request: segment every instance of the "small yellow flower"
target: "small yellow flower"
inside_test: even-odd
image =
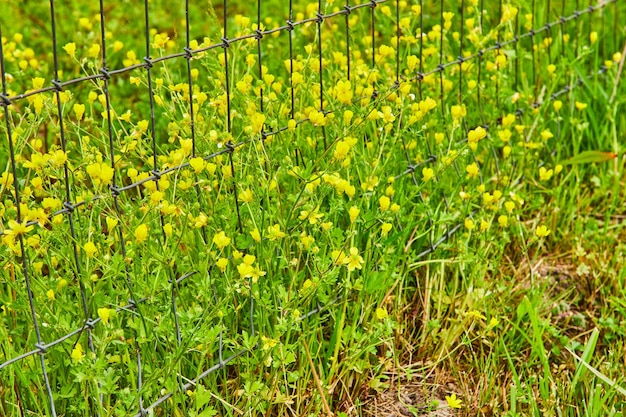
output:
[[[539,170],[539,176],[541,181],[546,181],[550,180],[553,174],[553,170],[551,169],[547,169],[544,167],[540,167]]]
[[[189,163],[192,168],[193,168],[195,173],[198,174],[204,169],[206,165],[206,161],[202,158],[200,157],[196,157],[191,159]]]
[[[247,254],[243,257],[242,262],[245,264],[251,266],[253,265],[256,259],[255,255]]]
[[[360,214],[360,210],[355,206],[352,206],[349,210],[349,215],[351,223],[354,223],[359,215]]]
[[[45,78],[39,77],[33,77],[32,80],[33,88],[36,89],[41,89],[43,86],[45,82]]]
[[[560,100],[555,100],[553,103],[553,107],[556,112],[559,112],[563,105],[562,101]]]
[[[541,238],[546,237],[549,235],[551,231],[544,225],[540,225],[538,226],[537,227],[535,233],[537,237]]]
[[[505,215],[500,215],[498,218],[498,222],[502,228],[507,227],[509,223],[509,220],[507,216]]]
[[[376,316],[377,319],[382,320],[388,317],[388,313],[387,310],[381,307],[378,307],[375,312]]]
[[[99,318],[100,318],[103,324],[108,324],[109,320],[112,316],[115,311],[115,310],[110,309],[105,307],[104,308],[100,308],[97,310]]]
[[[229,261],[228,260],[227,258],[220,258],[216,263],[216,264],[221,271],[221,272],[225,272],[227,266]]]
[[[355,269],[361,269],[364,261],[363,257],[359,255],[359,250],[355,247],[350,247],[350,254],[344,258],[343,262],[347,267],[348,271],[352,271]]]
[[[85,252],[88,257],[93,257],[97,251],[98,250],[96,246],[93,242],[89,241],[83,246],[83,248]]]
[[[171,223],[167,223],[163,226],[163,230],[165,234],[168,238],[172,236],[173,232],[173,228]]]
[[[455,119],[459,119],[465,116],[466,116],[467,112],[465,107],[460,105],[453,105],[451,108],[451,114],[454,120]]]
[[[116,227],[119,221],[119,220],[115,218],[107,217],[106,220],[107,230],[108,228],[109,233]]]
[[[381,196],[379,199],[379,204],[381,211],[386,211],[390,206],[390,198],[387,196]]]
[[[268,229],[268,234],[267,238],[270,240],[276,240],[285,237],[286,235],[281,229],[280,224],[274,224],[273,226],[269,226]]]
[[[253,201],[253,194],[252,190],[248,188],[249,189],[242,190],[239,196],[239,200],[244,203],[252,203]]]
[[[220,249],[222,249],[230,244],[230,238],[227,237],[224,231],[221,231],[213,237],[213,243]]]
[[[450,395],[445,397],[447,403],[450,408],[457,408],[457,409],[462,407],[462,402],[454,393]]]
[[[258,229],[259,228],[256,228],[250,232],[250,234],[254,241],[259,242],[261,241],[261,235]]]
[[[381,227],[381,233],[382,237],[387,237],[387,236],[389,232],[392,228],[392,224],[390,223],[383,223]]]
[[[477,164],[476,163],[472,163],[472,164],[466,166],[467,178],[472,178],[477,177],[479,172],[479,168]]]
[[[17,222],[13,220],[9,220],[8,224],[9,224],[10,229],[9,230],[5,230],[5,234],[12,235],[16,237],[20,235],[22,235],[33,230],[34,226],[33,225],[27,226],[27,222],[25,220],[21,223],[17,223]]]
[[[147,225],[143,224],[141,224],[135,229],[134,234],[137,243],[143,243],[147,238],[148,233],[148,229]]]
[[[85,110],[85,105],[83,104],[74,104],[73,107],[74,114],[75,114],[78,121],[82,120]]]
[[[434,171],[432,168],[428,167],[424,167],[422,170],[422,178],[424,182],[426,182],[430,180],[434,175]]]
[[[53,290],[51,289],[49,289],[46,294],[47,296],[50,301],[54,301],[55,299],[55,294]]]
[[[464,225],[466,229],[471,231],[472,230],[475,228],[475,223],[472,219],[468,218],[466,218],[464,222]]]
[[[581,111],[587,108],[588,105],[585,103],[576,101],[575,103],[575,107],[580,111]]]
[[[73,348],[73,349],[71,353],[71,357],[74,362],[78,363],[82,362],[82,361],[84,357],[85,356],[83,352],[82,345],[78,344]]]

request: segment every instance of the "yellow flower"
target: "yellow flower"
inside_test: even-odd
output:
[[[475,162],[471,164],[466,166],[467,178],[470,178],[477,177],[477,176],[479,172],[479,168],[478,166]]]
[[[253,194],[252,190],[248,188],[249,189],[242,190],[239,196],[239,200],[244,203],[252,203],[253,201]]]
[[[475,129],[469,131],[468,134],[468,145],[474,152],[477,148],[477,145],[479,141],[487,136],[487,133],[485,129],[481,126],[480,126]]]
[[[561,100],[555,100],[553,103],[553,107],[556,112],[557,112],[562,108],[563,104]]]
[[[537,227],[535,233],[537,237],[541,238],[545,237],[549,235],[551,231],[544,225],[540,225],[538,226]]]
[[[261,236],[259,231],[258,228],[256,228],[250,232],[250,234],[254,241],[259,242],[261,241]]]
[[[163,226],[163,230],[165,234],[168,238],[172,236],[173,232],[173,228],[171,223],[167,223]]]
[[[9,220],[8,224],[10,229],[5,231],[5,234],[14,236],[15,237],[19,236],[31,231],[34,227],[33,225],[27,226],[27,222],[26,220],[21,223],[17,223],[17,222],[13,220]]]
[[[332,222],[324,222],[320,224],[322,230],[326,232],[332,228],[333,224]]]
[[[454,119],[458,119],[463,117],[466,116],[467,112],[465,107],[460,105],[453,105],[451,108],[451,114]]]
[[[359,215],[360,214],[360,210],[355,206],[352,206],[349,210],[349,215],[351,223],[354,223]]]
[[[239,273],[241,278],[245,278],[252,277],[254,273],[254,267],[245,263],[242,263],[237,266],[237,269]]]
[[[88,48],[87,55],[92,58],[96,58],[99,56],[100,52],[100,45],[98,44],[93,44]]]
[[[387,196],[381,196],[379,199],[379,204],[380,208],[382,211],[386,211],[390,206],[390,198]]]
[[[32,80],[33,87],[34,89],[38,89],[42,88],[45,82],[45,78],[39,77],[33,77]]]
[[[378,307],[375,312],[376,316],[377,319],[382,320],[388,317],[388,313],[386,309],[379,307]]]
[[[221,249],[229,245],[230,241],[230,237],[229,239],[224,232],[225,231],[221,231],[213,237],[213,243]]]
[[[541,181],[547,181],[551,178],[553,174],[553,170],[551,169],[549,169],[549,170],[544,167],[540,167],[539,170],[539,176]]]
[[[83,104],[74,104],[73,106],[73,110],[76,116],[77,120],[81,121],[85,111],[85,105]]]
[[[464,222],[464,224],[465,228],[471,231],[472,230],[475,228],[475,223],[472,219],[468,218],[466,218]]]
[[[269,226],[268,229],[268,239],[271,240],[276,240],[285,237],[286,235],[282,230],[281,232],[281,228],[279,224],[274,224],[273,226]]]
[[[462,404],[462,402],[454,393],[450,395],[445,397],[447,403],[450,408],[461,408]]]
[[[383,223],[381,227],[381,233],[382,237],[386,237],[391,229],[392,229],[392,224],[390,223]]]
[[[106,308],[100,308],[97,310],[99,318],[100,318],[103,324],[107,324],[109,320],[113,315],[116,311],[111,309],[104,307]]]
[[[434,171],[433,169],[428,167],[424,167],[422,170],[422,178],[424,182],[426,182],[430,180],[434,175]]]
[[[135,229],[134,234],[137,243],[143,243],[147,238],[148,233],[148,229],[147,225],[143,224],[141,224]]]
[[[46,294],[49,300],[51,301],[55,300],[55,294],[53,290],[51,289],[49,289]]]
[[[76,56],[76,44],[73,42],[69,42],[71,43],[66,43],[64,47],[63,48],[67,54],[73,58]]]
[[[501,19],[501,23],[503,24],[509,22],[513,20],[517,14],[518,10],[517,8],[512,6],[509,4],[504,4],[502,7]]]
[[[596,31],[592,31],[589,36],[590,38],[590,43],[593,44],[597,41],[598,37],[598,33]]]
[[[350,247],[350,254],[344,258],[343,262],[347,267],[348,271],[352,271],[355,269],[361,269],[364,261],[363,257],[359,255],[359,250],[355,247]]]
[[[495,317],[492,317],[489,322],[488,327],[489,328],[495,328],[499,323],[499,319]]]
[[[74,362],[78,363],[82,362],[82,361],[84,357],[85,356],[83,352],[82,345],[78,344],[73,348],[73,349],[71,353],[71,357]]]
[[[90,242],[85,243],[83,247],[84,250],[87,256],[90,257],[94,256],[94,255],[97,251],[98,250],[96,246],[93,242],[89,241]]]
[[[42,111],[44,103],[43,98],[39,95],[38,95],[33,98],[33,106],[37,115],[39,115]]]
[[[314,286],[314,284],[310,279],[306,279],[303,283],[301,288],[300,291],[300,292],[304,293],[305,292],[310,288]]]
[[[266,117],[264,114],[260,113],[255,113],[255,114],[251,116],[250,120],[251,124],[250,124],[253,133],[259,133],[262,131],[264,123],[265,123]]]
[[[106,220],[107,230],[108,228],[109,233],[116,227],[119,221],[118,219],[114,218],[107,217]]]
[[[267,336],[261,336],[262,342],[263,344],[262,349],[264,350],[268,350],[274,347],[278,344],[278,340],[266,337]]]
[[[575,103],[575,107],[580,111],[585,110],[583,109],[587,108],[587,104],[585,103],[576,101]]]
[[[503,228],[508,226],[509,220],[508,222],[508,217],[505,215],[500,215],[498,218],[498,223],[499,223],[502,228],[503,226]]]
[[[229,261],[228,260],[227,258],[220,258],[216,263],[216,264],[221,271],[221,272],[225,272],[227,266]]]
[[[202,158],[200,157],[196,157],[191,159],[189,163],[190,165],[194,170],[196,174],[198,174],[204,169],[206,165],[206,161]]]
[[[308,220],[310,224],[317,224],[319,220],[323,217],[323,213],[318,213],[319,208],[315,208],[315,209],[308,211],[310,210],[302,210],[298,218],[303,221]]]

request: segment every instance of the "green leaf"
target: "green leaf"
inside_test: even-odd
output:
[[[596,151],[583,151],[577,155],[562,162],[562,164],[567,165],[579,164],[586,163],[590,163],[605,162],[616,158],[618,155],[612,152]]]

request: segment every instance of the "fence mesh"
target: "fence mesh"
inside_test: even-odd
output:
[[[145,1],[142,12],[127,12],[128,2],[101,1],[87,6],[53,1],[2,6],[1,46],[3,126],[2,231],[2,345],[0,377],[15,394],[0,390],[5,414],[30,411],[51,415],[71,415],[86,406],[90,415],[103,415],[103,402],[140,416],[186,398],[209,375],[228,385],[230,365],[247,366],[262,360],[259,336],[316,331],[334,318],[325,313],[330,305],[355,296],[351,289],[311,292],[301,300],[301,288],[314,269],[330,267],[317,262],[305,240],[314,234],[303,225],[316,223],[305,215],[301,219],[301,195],[324,186],[352,201],[377,201],[385,182],[413,187],[412,197],[392,218],[406,249],[417,262],[445,244],[452,250],[452,238],[473,216],[480,223],[479,209],[465,197],[467,181],[478,181],[497,201],[497,187],[511,192],[520,181],[520,164],[550,165],[565,140],[558,122],[553,132],[535,132],[532,124],[564,102],[577,105],[568,95],[584,86],[606,82],[605,73],[615,70],[612,57],[622,39],[619,2],[465,0],[430,2],[380,0],[310,3],[257,0],[256,16],[236,2],[213,3],[208,14],[199,4]],[[344,178],[324,162],[335,160],[352,135],[371,157],[372,175]],[[276,245],[276,259],[244,259],[262,245]],[[298,237],[300,252],[289,251],[277,243],[286,234]],[[587,61],[588,74],[571,73],[565,64],[574,59]],[[21,18],[34,24],[28,40],[16,31]],[[144,50],[127,50],[121,39],[142,39]],[[267,224],[276,211],[289,213],[285,224]],[[75,372],[75,385],[60,384],[69,372]],[[280,281],[279,291],[266,282]],[[228,262],[241,268],[226,269]]]

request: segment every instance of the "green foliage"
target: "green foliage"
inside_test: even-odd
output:
[[[184,4],[149,1],[149,46],[145,45],[144,9],[129,1],[105,2],[104,22],[97,2],[55,2],[58,80],[87,79],[17,99],[2,109],[0,157],[0,281],[0,415],[51,414],[42,358],[58,415],[133,415],[163,397],[153,411],[160,416],[366,414],[368,399],[420,374],[456,381],[457,390],[442,392],[411,409],[460,408],[473,415],[615,415],[624,384],[619,365],[625,319],[623,253],[623,184],[622,138],[624,91],[618,72],[622,39],[612,26],[625,7],[617,1],[529,36],[518,36],[575,13],[571,2],[554,1],[550,11],[529,1],[507,1],[497,10],[472,0],[423,5],[391,1],[341,14],[343,4],[294,2],[293,21],[301,21],[292,32],[280,28],[290,16],[285,2],[263,1],[261,29],[268,31],[258,43],[255,4],[228,2],[227,7],[190,1],[188,39]],[[48,3],[0,3],[0,16],[16,16],[2,26],[3,63],[8,97],[52,86],[55,70]],[[558,271],[543,268],[566,256],[569,288],[559,288]],[[39,336],[46,349],[3,367],[8,360],[35,349]],[[193,55],[188,61],[182,52],[188,45]],[[614,87],[616,102],[605,105]],[[317,11],[328,16],[318,24]]]

